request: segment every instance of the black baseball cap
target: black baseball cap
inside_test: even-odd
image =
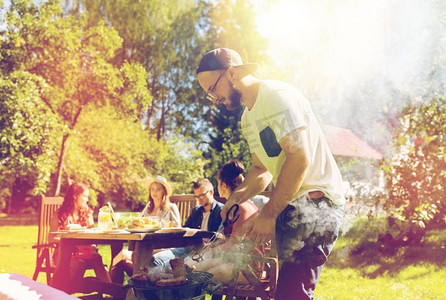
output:
[[[227,48],[218,48],[208,52],[204,54],[201,60],[197,69],[197,74],[202,72],[209,71],[220,70],[225,69],[231,67],[242,67],[251,73],[255,72],[258,68],[258,64],[254,63],[250,63],[244,64],[240,55],[234,50]]]

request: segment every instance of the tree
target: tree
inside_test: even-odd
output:
[[[425,229],[440,223],[443,227],[446,220],[446,205],[444,201],[446,194],[446,154],[445,150],[446,140],[446,98],[433,97],[430,101],[412,104],[404,109],[400,118],[400,127],[396,129],[393,147],[394,152],[392,158],[388,159],[382,167],[387,177],[389,198],[386,204],[386,208],[394,219],[404,222],[408,232],[417,232],[419,237],[425,233]]]
[[[205,113],[207,108],[202,106],[198,100],[199,87],[195,77],[195,72],[201,53],[207,49],[206,32],[203,28],[202,18],[207,8],[204,2],[191,0],[145,1],[119,0],[115,1],[93,0],[84,1],[80,0],[68,5],[67,10],[74,14],[79,13],[81,7],[88,15],[89,24],[93,25],[104,20],[118,31],[119,35],[123,38],[123,45],[115,58],[115,62],[119,65],[122,61],[137,62],[143,65],[148,72],[147,81],[147,87],[154,99],[147,108],[143,120],[147,130],[156,134],[158,140],[175,133],[185,137],[189,137],[199,140],[203,139],[203,134],[197,126],[197,119],[201,119],[200,115]]]
[[[17,70],[25,71],[38,77],[48,85],[45,90],[39,85],[40,99],[64,130],[56,132],[59,150],[57,169],[48,188],[57,194],[63,185],[73,180],[86,180],[96,189],[99,198],[111,189],[115,195],[122,194],[127,199],[138,202],[141,197],[123,178],[133,178],[129,169],[133,168],[138,178],[158,173],[179,181],[173,183],[180,190],[190,190],[189,181],[203,175],[203,166],[211,156],[221,157],[221,163],[210,166],[209,176],[213,176],[218,168],[234,155],[241,160],[249,156],[238,131],[237,119],[231,115],[228,120],[212,110],[196,80],[195,69],[203,53],[224,43],[238,50],[248,60],[257,62],[255,49],[263,49],[254,44],[256,29],[249,1],[190,1],[171,0],[162,2],[118,0],[111,3],[102,0],[82,1],[65,1],[62,9],[59,1],[51,0],[39,4],[30,0],[13,1],[6,16],[7,29],[2,36],[0,67],[3,74],[7,75]],[[148,155],[137,152],[142,158],[144,169],[130,162],[129,148],[119,149],[120,141]],[[216,147],[213,154],[197,160],[200,150],[209,149],[209,144]],[[143,138],[144,142],[159,153],[147,151],[147,146],[138,145],[135,139]],[[229,22],[215,18],[219,10],[227,14]],[[230,124],[234,132],[222,131],[222,124]],[[244,41],[237,46],[231,39],[233,35]],[[127,132],[124,124],[132,124],[133,134]],[[145,134],[136,129],[140,124],[144,124]],[[106,131],[100,130],[96,124],[110,128]],[[150,155],[159,157],[155,164]],[[123,136],[112,137],[109,131]],[[100,123],[95,117],[101,116]],[[94,139],[95,145],[89,144]]]
[[[0,163],[1,177],[0,198],[11,198],[11,192],[23,190],[23,199],[31,193],[36,195],[59,191],[74,181],[85,182],[90,188],[93,204],[97,198],[99,203],[110,201],[121,207],[126,205],[135,208],[147,199],[145,184],[149,177],[160,174],[168,179],[181,181],[173,184],[175,192],[189,192],[191,180],[203,176],[204,161],[201,157],[201,151],[195,149],[188,141],[172,133],[169,138],[158,140],[150,131],[144,130],[142,124],[152,97],[147,87],[148,74],[141,64],[117,58],[122,42],[116,31],[100,20],[94,24],[90,24],[83,14],[62,16],[59,1],[48,1],[38,6],[32,0],[13,1],[6,17],[8,27],[2,35],[0,57],[1,79],[0,126],[1,154]]]
[[[207,152],[203,157],[211,163],[205,167],[207,176],[214,177],[219,168],[230,158],[240,158],[249,167],[250,157],[238,128],[240,114],[225,116],[226,109],[210,110],[210,105],[196,79],[195,71],[202,54],[210,49],[222,46],[235,48],[249,61],[262,61],[259,53],[264,47],[257,31],[251,1],[187,1],[171,0],[162,2],[156,1],[143,1],[139,2],[124,0],[112,1],[95,0],[97,1],[75,1],[73,5],[67,5],[67,9],[74,13],[79,12],[81,6],[89,15],[89,21],[92,25],[105,18],[119,33],[123,40],[123,46],[117,59],[135,61],[145,65],[149,74],[147,85],[153,96],[153,100],[144,119],[148,130],[155,133],[158,139],[165,138],[177,134],[196,144],[197,147]],[[231,134],[223,131],[226,126],[231,126]],[[222,145],[229,151],[225,154],[222,153]],[[238,156],[229,157],[229,154]],[[242,150],[237,149],[240,145]]]
[[[132,114],[141,115],[140,111],[145,110],[151,99],[150,95],[144,84],[146,76],[145,70],[136,64],[131,64],[124,61],[118,67],[111,62],[116,52],[122,45],[122,41],[117,32],[102,22],[94,26],[87,26],[86,18],[70,16],[62,17],[60,2],[54,0],[46,2],[39,6],[30,1],[22,0],[12,3],[6,18],[8,27],[2,43],[0,66],[3,74],[8,74],[15,70],[23,70],[45,79],[48,86],[47,93],[41,95],[41,99],[48,109],[59,121],[64,123],[66,129],[62,136],[57,169],[55,193],[59,195],[67,141],[75,128],[84,109],[89,106],[101,107],[109,103],[120,109],[123,114]]]
[[[9,213],[22,205],[24,200],[24,196],[12,195],[11,193],[25,193],[29,192],[20,188],[24,182],[28,182],[34,194],[39,194],[44,192],[56,163],[58,138],[57,132],[64,131],[63,127],[59,125],[58,120],[50,111],[42,100],[42,91],[48,88],[43,78],[23,71],[17,71],[0,78],[0,174],[1,182],[0,189],[4,192],[0,192],[0,207],[5,208],[7,202],[2,199],[11,199],[11,197],[21,200],[14,203],[9,202],[7,208]]]
[[[173,138],[168,141],[157,141],[155,136],[142,129],[140,122],[134,122],[130,117],[124,118],[111,106],[106,106],[98,109],[86,110],[80,118],[76,129],[67,145],[69,150],[66,157],[65,172],[67,179],[74,178],[83,182],[98,192],[98,203],[103,204],[110,201],[119,207],[128,206],[138,210],[147,200],[147,192],[145,184],[151,176],[162,175],[171,182],[175,193],[184,193],[190,191],[189,183],[202,175],[203,163],[200,158],[202,152],[193,150],[191,146],[180,139]]]

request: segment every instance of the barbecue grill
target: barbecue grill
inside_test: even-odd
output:
[[[183,300],[204,299],[205,294],[211,294],[220,288],[220,285],[212,281],[213,274],[207,272],[195,271],[186,275],[186,283],[180,286],[164,287],[159,287],[150,282],[144,282],[134,281],[130,279],[128,283],[124,288],[125,290],[132,288],[135,294],[138,299],[162,300],[166,299],[179,300]]]

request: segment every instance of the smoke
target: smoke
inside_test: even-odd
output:
[[[210,249],[210,251],[205,252],[203,256],[203,260],[198,262],[194,261],[190,258],[184,261],[190,266],[193,266],[198,271],[203,271],[211,273],[214,275],[213,280],[217,282],[227,283],[239,272],[233,273],[234,268],[246,268],[246,265],[253,261],[248,257],[254,253],[253,248],[255,245],[247,240],[245,240],[239,244],[232,244],[234,243],[220,245]]]
[[[259,6],[258,21],[260,32],[270,40],[270,46],[266,50],[271,60],[271,65],[265,67],[265,73],[272,74],[271,70],[279,69],[284,72],[283,78],[298,87],[310,100],[316,113],[325,124],[335,125],[351,129],[363,139],[383,151],[390,138],[388,117],[397,115],[403,106],[414,101],[428,101],[435,93],[444,96],[444,85],[446,78],[446,36],[446,2],[436,0],[387,0],[365,1],[357,0],[335,1],[283,1],[274,1],[274,5]]]

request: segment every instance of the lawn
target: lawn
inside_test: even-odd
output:
[[[354,232],[350,232],[339,239],[327,265],[322,273],[316,292],[316,300],[336,299],[446,299],[446,285],[444,285],[446,258],[446,230],[431,232],[425,242],[417,246],[407,247],[401,249],[394,255],[383,254],[376,243],[372,243],[373,235],[367,236],[367,232],[371,232],[375,230],[369,226],[366,232],[362,231],[360,239],[357,235],[361,232],[361,227]],[[32,278],[35,265],[35,250],[30,247],[36,242],[38,228],[34,225],[29,226],[0,226],[0,249],[0,273],[19,273]],[[108,263],[110,254],[106,245],[99,249],[106,263]],[[46,283],[45,276],[42,272],[37,281]]]

